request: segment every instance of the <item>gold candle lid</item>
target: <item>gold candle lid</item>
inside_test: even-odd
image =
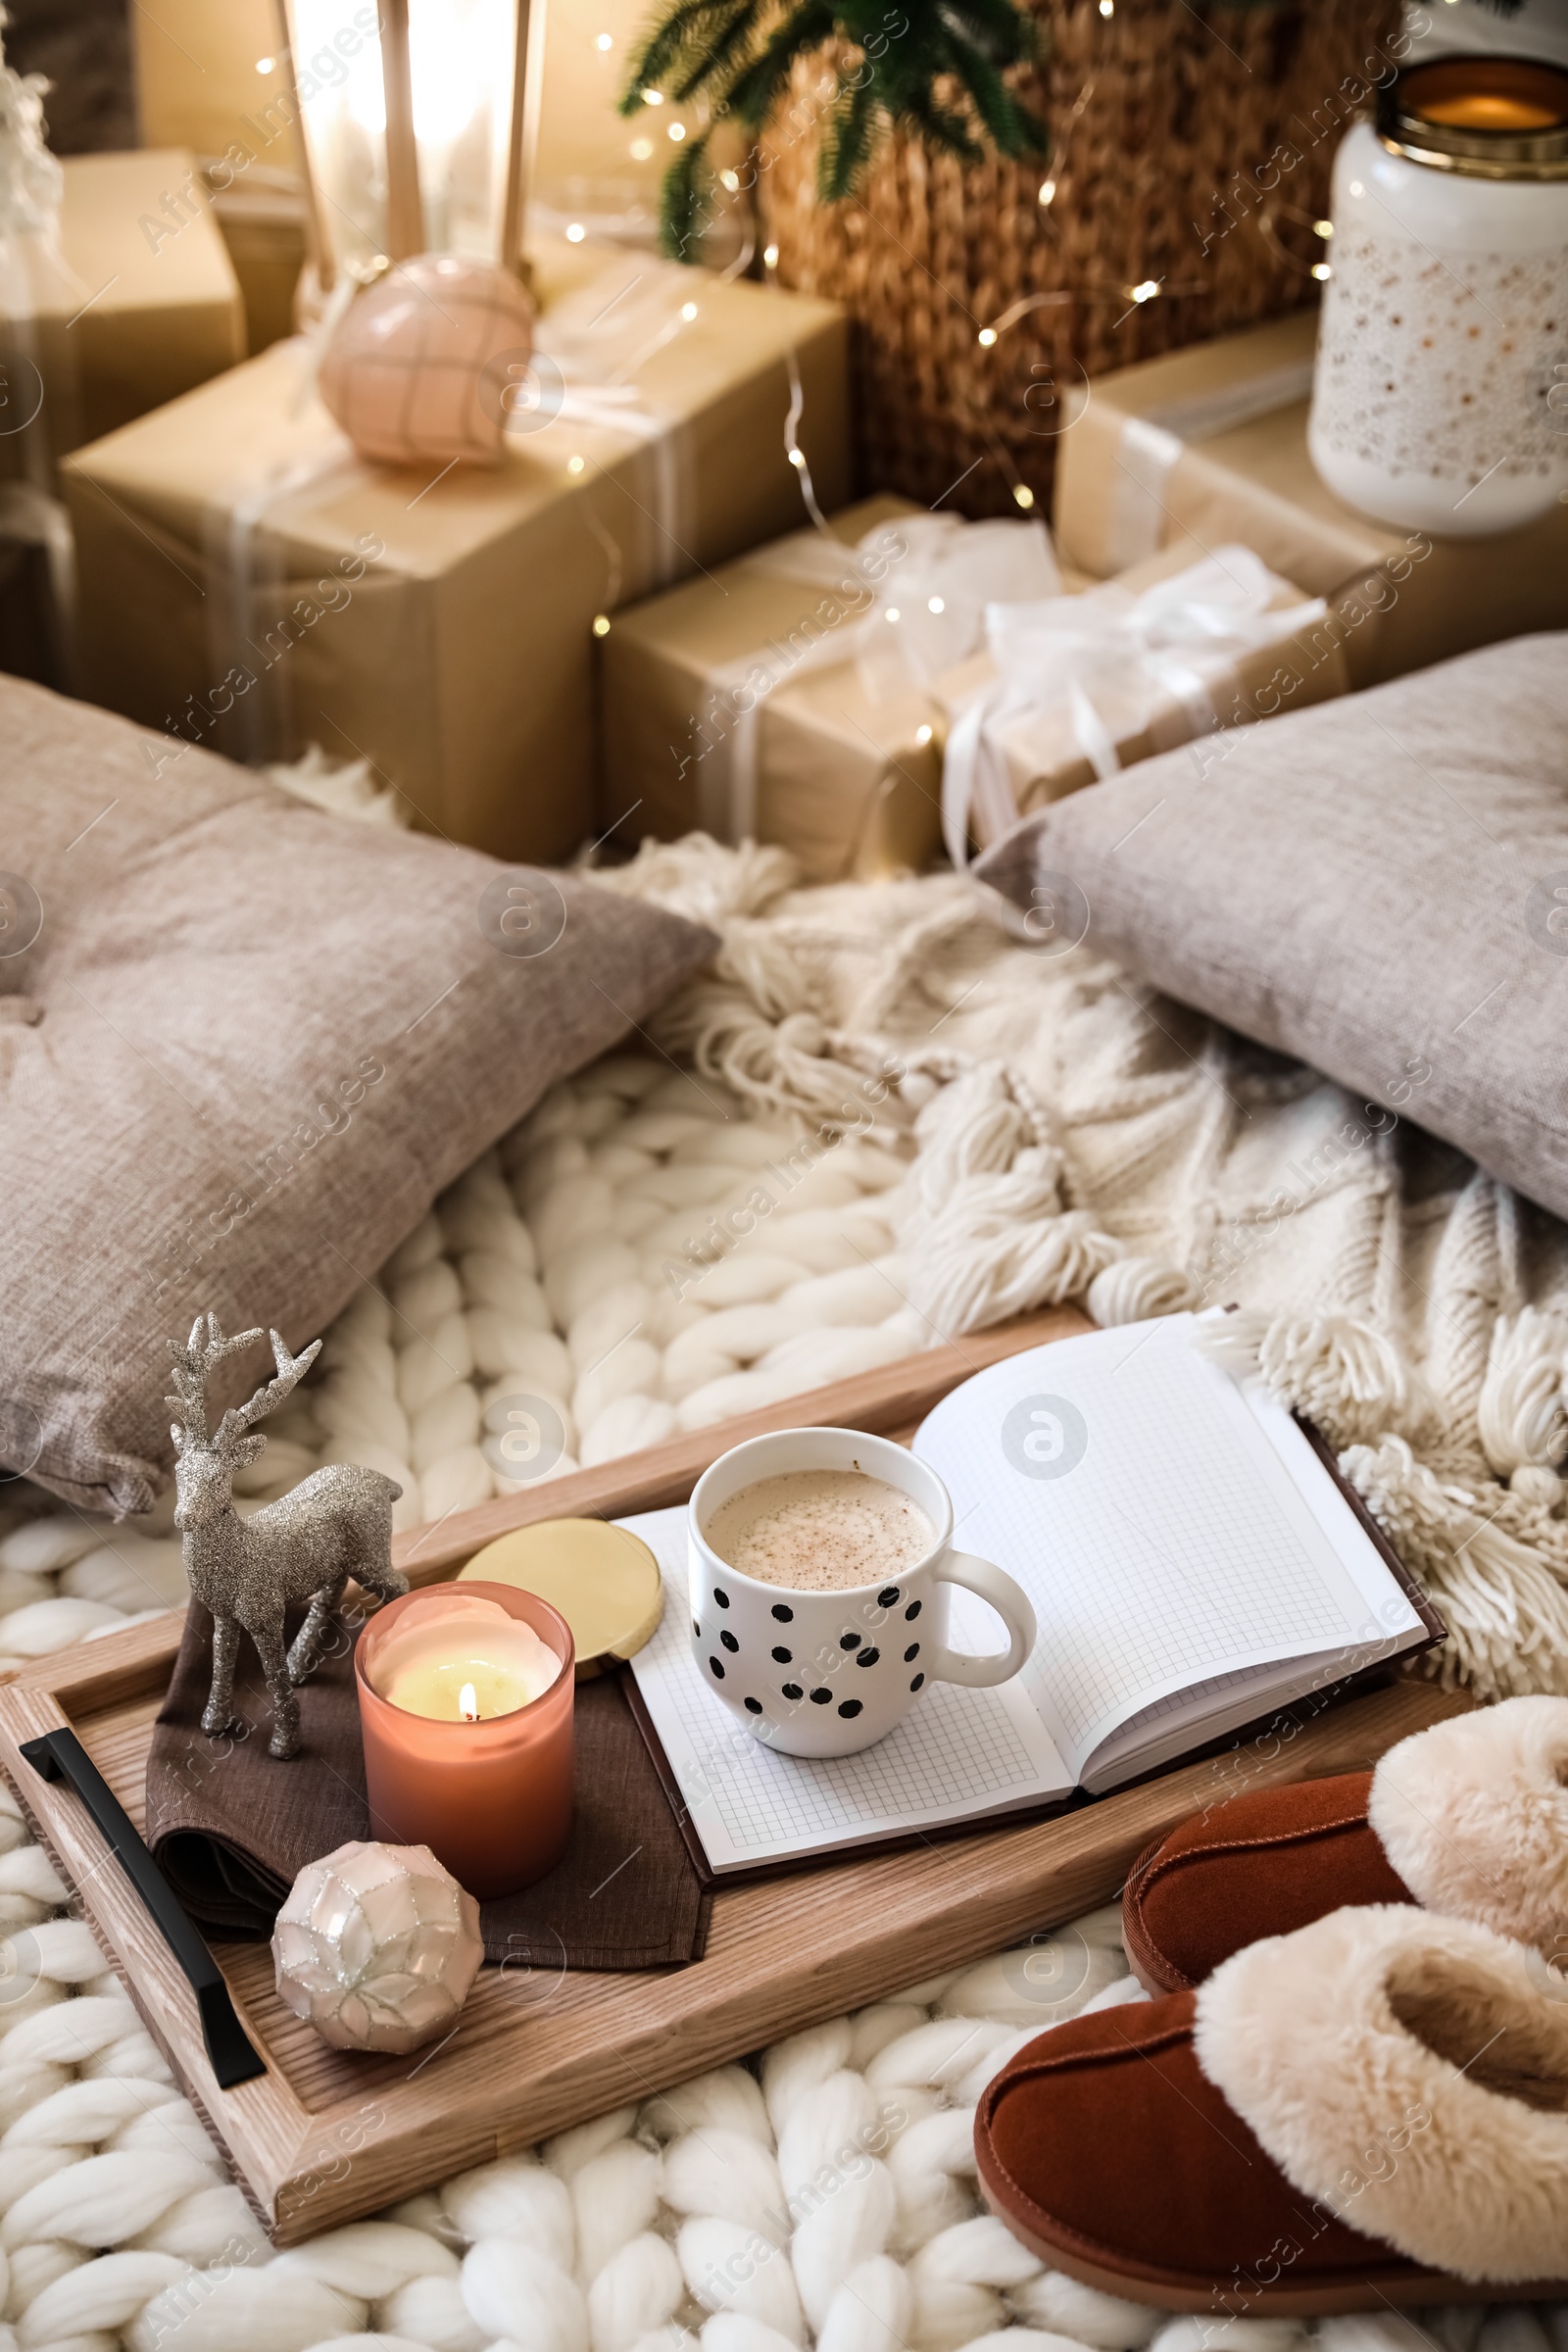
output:
[[[458,1581],[474,1580],[514,1586],[548,1601],[567,1622],[574,1640],[579,1682],[612,1670],[640,1649],[660,1624],[664,1596],[659,1564],[650,1548],[628,1530],[595,1519],[557,1519],[538,1523],[505,1536],[482,1549],[462,1569]]]
[[[1403,69],[1377,92],[1376,128],[1381,142],[1394,153],[1459,175],[1493,179],[1547,181],[1568,178],[1568,71],[1542,60],[1461,54],[1441,56]]]

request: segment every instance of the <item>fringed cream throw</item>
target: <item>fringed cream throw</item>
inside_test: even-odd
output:
[[[722,850],[695,836],[675,846],[653,845],[604,882],[717,922],[725,943],[716,963],[660,1016],[656,1042],[767,1114],[784,1109],[828,1132],[875,1117],[899,1133],[912,1165],[893,1208],[908,1299],[935,1339],[984,1327],[1031,1306],[1079,1298],[1102,1325],[1189,1307],[1235,1306],[1220,1343],[1255,1362],[1282,1397],[1319,1423],[1355,1485],[1449,1621],[1442,1671],[1487,1696],[1568,1689],[1568,1520],[1556,1465],[1568,1449],[1563,1395],[1568,1340],[1568,1234],[1418,1127],[1427,1064],[1394,1061],[1378,1096],[1364,1101],[1145,989],[1082,946],[1057,954],[1016,936],[977,890],[956,876],[794,893],[777,853]]]
[[[605,1461],[1053,1301],[1080,1300],[1102,1325],[1191,1308],[1228,1307],[1213,1344],[1258,1363],[1280,1394],[1315,1420],[1452,1629],[1440,1670],[1487,1696],[1568,1689],[1568,1524],[1555,1464],[1568,1448],[1562,1399],[1568,1334],[1568,1234],[1419,1128],[1427,1066],[1392,1058],[1377,1094],[1361,1100],[1140,987],[1082,946],[1058,954],[1005,928],[1006,910],[958,876],[796,891],[785,856],[690,837],[597,878],[706,919],[722,933],[721,955],[639,1038],[555,1090],[444,1198],[330,1331],[318,1376],[290,1401],[248,1484],[253,1497],[279,1493],[323,1458],[369,1462],[405,1488],[398,1523],[415,1525],[513,1490],[503,1439],[516,1407],[544,1446],[514,1482]],[[0,1501],[0,1669],[185,1597],[167,1503],[148,1530],[97,1527],[12,1492]]]

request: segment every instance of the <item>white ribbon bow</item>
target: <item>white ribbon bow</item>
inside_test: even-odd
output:
[[[1295,593],[1245,546],[1234,544],[1137,595],[1112,583],[1075,595],[1029,604],[992,604],[986,612],[986,635],[998,676],[964,702],[947,739],[943,784],[944,838],[956,867],[965,866],[971,816],[984,842],[995,841],[1019,818],[1004,745],[1006,734],[1026,721],[1065,720],[1065,733],[1102,781],[1120,769],[1117,742],[1102,705],[1120,705],[1122,735],[1138,731],[1160,706],[1175,700],[1186,710],[1196,735],[1218,723],[1210,690],[1244,655],[1314,624],[1327,611],[1321,598],[1278,608],[1281,592]]]
[[[713,761],[700,789],[700,815],[706,830],[733,843],[755,836],[758,818],[758,732],[761,706],[781,685],[853,659],[868,701],[876,704],[912,691],[927,694],[939,673],[977,651],[985,638],[987,612],[995,603],[1052,597],[1061,583],[1045,523],[1002,520],[969,524],[957,517],[916,513],[877,525],[853,548],[818,530],[794,533],[746,559],[750,569],[817,589],[841,608],[836,617],[805,616],[782,644],[776,640],[713,673],[713,740],[699,757]]]

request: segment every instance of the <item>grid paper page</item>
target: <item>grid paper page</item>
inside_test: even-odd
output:
[[[1344,1500],[1285,1414],[1266,1427],[1232,1379],[1190,1346],[1188,1316],[1102,1332],[1010,1358],[976,1376],[933,1408],[913,1446],[945,1480],[954,1497],[956,1544],[996,1561],[1025,1586],[1040,1618],[1041,1637],[1021,1679],[1076,1777],[1116,1726],[1170,1694],[1221,1674],[1339,1648],[1396,1630],[1373,1614],[1372,1591],[1414,1619]],[[1310,1490],[1310,1473],[1282,1459],[1279,1421],[1306,1455],[1323,1493]],[[1042,1414],[1051,1439],[1031,1464],[1023,1437]],[[973,1613],[955,1611],[953,1640],[979,1644]]]
[[[750,1734],[709,1690],[691,1659],[686,1570],[687,1513],[678,1507],[619,1521],[649,1544],[661,1563],[666,1602],[659,1629],[631,1663],[638,1687],[715,1873],[803,1853],[825,1851],[1065,1795],[1072,1783],[1018,1682],[989,1691],[932,1683],[891,1735],[856,1755],[835,1759],[797,1759],[775,1752]]]

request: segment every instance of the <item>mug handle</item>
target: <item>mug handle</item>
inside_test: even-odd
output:
[[[1020,1671],[1035,1643],[1038,1629],[1035,1614],[1026,1594],[1010,1576],[991,1562],[963,1552],[950,1551],[935,1570],[936,1581],[953,1584],[973,1592],[990,1604],[1004,1621],[1010,1638],[1007,1652],[997,1655],[959,1652],[943,1645],[927,1668],[929,1677],[975,1688],[994,1687]]]

